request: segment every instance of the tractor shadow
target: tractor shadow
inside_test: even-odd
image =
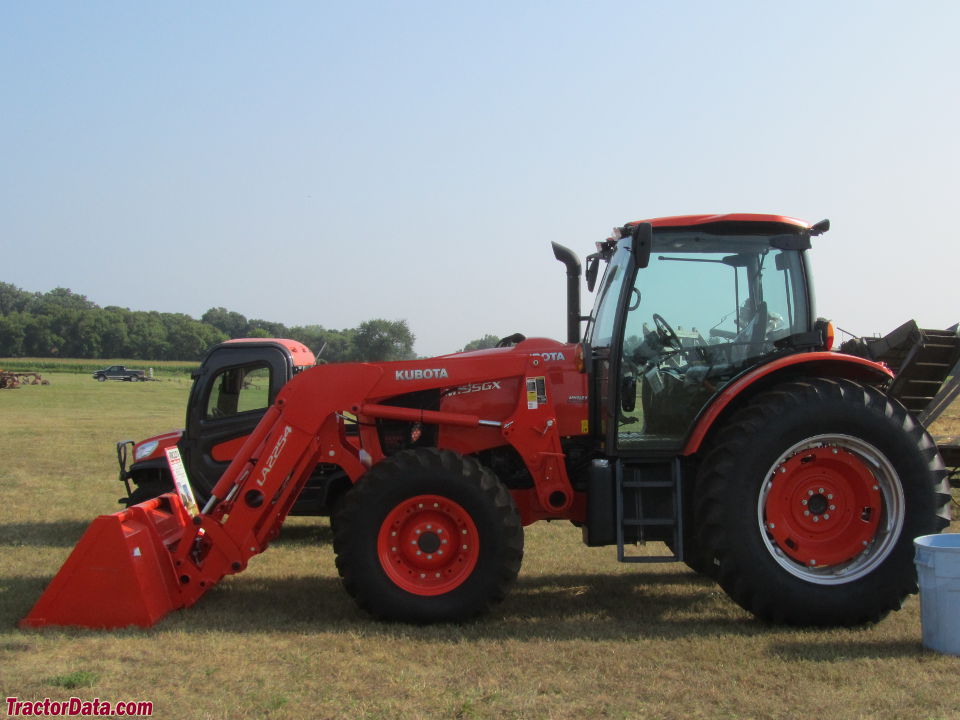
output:
[[[281,528],[280,534],[274,542],[277,546],[289,545],[294,546],[332,546],[333,540],[333,531],[329,524],[323,523],[292,525],[288,523]]]
[[[821,631],[792,630],[760,622],[733,604],[714,583],[685,571],[652,574],[554,575],[520,578],[505,601],[477,620],[461,623],[444,623],[424,626],[376,621],[359,609],[336,578],[327,576],[262,577],[249,574],[225,578],[193,607],[169,613],[153,627],[106,630],[48,628],[24,632],[64,632],[71,636],[108,633],[140,638],[197,633],[310,635],[326,633],[381,637],[385,640],[449,643],[473,640],[635,642],[639,640],[730,638],[769,640],[768,654],[783,661],[831,662],[868,659],[918,658],[927,653],[917,641],[824,637]],[[12,576],[0,579],[0,626],[11,628],[27,614],[51,579],[47,577]]]
[[[50,522],[25,522],[0,524],[0,547],[71,547],[76,543],[90,525],[89,521],[63,520]]]
[[[213,629],[227,633],[372,633],[388,639],[424,638],[440,642],[480,639],[632,641],[659,638],[744,637],[761,639],[784,629],[754,619],[734,604],[715,583],[680,566],[659,566],[655,568],[607,573],[521,574],[504,601],[480,618],[470,622],[421,626],[375,621],[354,603],[331,568],[284,573],[268,570],[258,573],[255,567],[240,575],[226,577],[191,608],[171,612],[153,628],[110,631],[69,630],[73,633],[108,632],[130,633],[203,632]],[[769,648],[772,656],[788,661],[801,659],[828,662],[841,658],[860,659],[921,656],[923,651],[919,643],[869,640],[861,643],[800,634],[780,639]],[[30,552],[35,548],[71,548],[85,531],[89,523],[67,520],[0,524],[0,547]],[[11,627],[29,611],[53,577],[10,573],[0,579],[0,626]],[[332,531],[328,524],[305,523],[285,526],[276,544],[295,548],[332,544]]]
[[[189,632],[191,628],[218,628],[225,632],[253,633],[272,632],[349,632],[374,633],[396,639],[415,637],[440,641],[462,639],[634,640],[645,637],[702,637],[706,635],[762,636],[770,629],[731,604],[715,584],[684,571],[647,576],[619,575],[561,575],[520,578],[504,602],[479,619],[463,623],[422,626],[376,621],[356,606],[338,579],[329,577],[302,577],[268,578],[241,576],[225,579],[190,610],[171,614],[157,626]]]

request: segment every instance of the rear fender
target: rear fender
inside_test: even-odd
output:
[[[699,451],[705,439],[722,418],[758,392],[782,381],[798,376],[832,377],[843,378],[879,385],[889,382],[895,374],[885,365],[854,356],[831,352],[820,351],[796,354],[780,358],[749,371],[723,388],[701,412],[688,436],[682,452],[685,456],[694,454]]]

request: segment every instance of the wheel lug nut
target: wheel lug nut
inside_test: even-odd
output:
[[[810,511],[808,510],[804,512],[804,516],[808,516],[810,515]]]
[[[830,517],[829,513],[827,513],[823,515],[823,519],[825,520],[829,520],[830,518]]]
[[[819,516],[814,516],[812,519],[814,523],[819,522]]]
[[[805,499],[801,501],[801,503],[804,507],[805,506],[808,504],[808,501]]]
[[[832,511],[836,509],[836,506],[832,504],[829,507],[830,510]]]

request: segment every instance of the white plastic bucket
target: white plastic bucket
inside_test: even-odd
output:
[[[935,651],[960,656],[960,534],[943,534],[922,536],[914,539],[915,557],[920,593],[922,636],[923,646]]]

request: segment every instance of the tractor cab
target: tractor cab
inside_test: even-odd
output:
[[[732,215],[668,218],[619,227],[612,238],[598,245],[598,253],[588,258],[587,282],[593,286],[599,261],[607,261],[586,335],[595,362],[597,427],[610,450],[674,452],[681,448],[699,413],[726,384],[749,369],[786,353],[823,348],[824,334],[815,328],[813,300],[804,250],[810,247],[810,236],[826,230],[826,222],[812,228],[802,222],[778,216]]]

